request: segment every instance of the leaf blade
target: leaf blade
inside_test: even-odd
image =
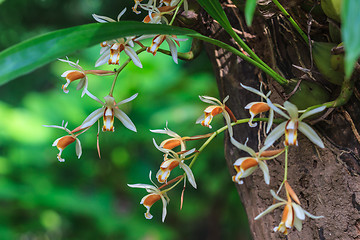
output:
[[[256,7],[257,3],[257,0],[248,0],[246,1],[245,10],[245,19],[248,26],[251,26],[252,22]]]
[[[127,21],[112,23],[94,23],[63,29],[44,34],[25,41],[6,49],[0,53],[0,86],[18,77],[28,73],[60,57],[64,56],[73,52],[99,43],[103,41],[129,36],[148,34],[190,35],[198,33],[193,30],[165,25],[151,24],[147,24],[139,22]]]
[[[359,29],[360,21],[360,14],[359,16],[360,8],[360,3],[356,0],[344,0],[343,2],[341,15],[342,19],[342,38],[344,43],[345,51],[345,72],[346,78],[350,77],[354,69],[356,63],[360,55],[360,33]]]

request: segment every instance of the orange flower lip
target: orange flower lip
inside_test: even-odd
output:
[[[143,201],[142,205],[143,204],[145,206],[149,206],[149,207],[153,205],[156,202],[161,199],[161,196],[158,194],[155,193],[147,195]]]
[[[283,151],[285,150],[283,149],[278,149],[276,150],[269,150],[263,151],[260,155],[260,157],[271,157],[276,155],[282,152]],[[258,153],[257,154],[258,156]]]
[[[72,81],[84,78],[85,76],[85,74],[79,71],[73,71],[71,72],[66,75],[66,79],[70,80],[71,81]]]
[[[61,149],[61,150],[65,149],[68,145],[74,142],[76,138],[72,136],[65,136],[61,138],[60,138],[57,143],[56,145],[59,150]]]
[[[250,168],[258,165],[258,161],[255,160],[257,159],[252,158],[248,158],[246,159],[242,162],[240,167],[242,168],[240,169],[246,170]]]
[[[160,145],[162,147],[166,149],[172,149],[178,146],[180,146],[181,142],[179,139],[166,139],[168,140],[164,140]]]
[[[259,114],[260,113],[265,112],[270,110],[270,108],[267,103],[262,102],[259,102],[255,103],[251,106],[249,110],[255,115]]]

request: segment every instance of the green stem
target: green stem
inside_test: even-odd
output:
[[[198,150],[198,152],[194,154],[194,156],[192,160],[189,165],[189,168],[191,168],[196,161],[199,155],[207,146],[214,138],[222,132],[229,128],[228,127],[226,124],[225,126],[221,128],[214,132],[213,133]],[[246,123],[250,121],[249,117],[248,119],[241,119],[231,123],[232,126],[244,123]],[[177,185],[183,180],[185,175],[182,176],[175,184],[170,187],[161,191],[165,192],[169,191],[172,189]],[[254,118],[252,121],[254,122],[259,121],[268,121],[268,118]],[[279,121],[273,121],[276,122],[280,122],[281,120],[280,118]]]
[[[192,45],[190,51],[184,53],[182,52],[178,52],[178,58],[185,61],[190,61],[196,58],[201,53],[202,47],[202,43],[204,43],[200,40],[195,38],[193,38]],[[167,55],[171,56],[171,52],[168,50],[166,50],[159,48],[157,51]]]
[[[305,110],[308,111],[322,106],[326,106],[328,108],[333,108],[341,106],[347,103],[352,95],[354,87],[355,82],[354,78],[345,78],[341,88],[341,91],[339,95],[335,100],[321,104],[313,106],[310,107]]]
[[[287,181],[288,165],[288,146],[285,146],[285,167],[284,174],[284,178],[283,182]]]
[[[279,0],[273,0],[274,3],[281,11],[290,22],[297,31],[301,36],[306,43],[310,42],[309,41],[308,36],[303,32],[299,26],[286,10],[283,7],[278,1]]]
[[[203,145],[199,148],[197,153],[194,156],[194,157],[189,165],[190,169],[192,166],[195,162],[198,156],[207,146],[216,136],[227,129],[228,129],[228,126],[226,124],[225,126],[219,129],[212,134]],[[249,118],[247,119],[241,119],[231,123],[232,126],[240,124],[249,122],[250,119]],[[253,122],[260,121],[268,121],[268,118],[255,118],[254,117]]]
[[[119,74],[127,65],[129,63],[132,61],[130,57],[117,69],[117,70],[115,74],[115,75],[109,94],[109,96],[113,96],[113,93],[116,82]],[[137,55],[146,50],[146,47],[143,47],[136,51],[136,53]]]
[[[245,60],[264,71],[266,73],[273,78],[280,84],[285,86],[288,82],[288,80],[284,78],[269,67],[264,63],[265,65],[262,64],[247,56],[240,51],[233,47],[229,45],[218,40],[207,37],[200,34],[188,34],[188,36],[200,39],[201,40],[205,41],[229,51],[240,57]],[[251,50],[248,46],[247,48],[249,48],[251,52]],[[242,41],[239,37],[238,38]]]
[[[170,25],[172,25],[179,10],[179,9],[181,6],[184,0],[181,0],[178,4],[173,16],[169,24]]]

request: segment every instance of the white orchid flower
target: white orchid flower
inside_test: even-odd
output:
[[[178,54],[177,45],[176,47],[175,42],[180,48],[180,45],[179,41],[185,41],[189,39],[180,39],[175,36],[175,35],[157,35],[153,38],[151,46],[147,48],[147,52],[151,53],[155,56],[156,54],[158,49],[163,42],[166,41],[169,47],[170,52],[172,56],[173,60],[177,65],[178,63]]]
[[[190,150],[181,152],[181,154],[179,154],[170,149],[168,149],[158,146],[155,140],[156,139],[152,139],[154,144],[157,149],[165,154],[164,160],[160,166],[160,168],[156,175],[156,177],[159,183],[166,183],[168,178],[169,177],[172,170],[178,166],[183,169],[186,175],[188,180],[193,187],[197,189],[197,187],[194,176],[189,166],[188,166],[184,163],[185,157],[192,154],[197,150],[194,148]]]
[[[141,62],[137,54],[133,49],[134,45],[133,40],[132,42],[133,37],[129,37],[125,38],[120,38],[113,40],[105,41],[100,44],[102,48],[101,47],[100,53],[102,56],[96,61],[95,66],[96,67],[100,66],[106,63],[111,64],[119,65],[120,53],[123,51],[129,56],[136,66],[142,68]],[[93,18],[98,22],[103,23],[116,22],[115,20],[108,17],[99,15],[93,14]],[[118,14],[117,21],[119,22],[122,15],[126,12],[126,7]]]
[[[205,96],[199,96],[200,100],[206,103],[212,104],[211,106],[207,107],[204,111],[204,115],[201,116],[197,119],[196,124],[201,123],[201,125],[207,127],[212,128],[210,124],[214,116],[215,116],[221,113],[224,117],[228,127],[229,135],[233,137],[233,132],[231,124],[231,119],[234,118],[233,114],[229,108],[225,105],[226,102],[229,98],[229,96],[226,96],[223,101],[224,102],[221,102],[217,99],[213,97]]]
[[[144,188],[149,194],[145,196],[141,199],[140,204],[143,204],[144,206],[147,210],[144,215],[146,219],[152,219],[153,216],[150,213],[150,209],[154,203],[161,199],[163,204],[162,218],[162,222],[164,222],[167,212],[166,208],[169,201],[170,201],[165,192],[161,191],[153,182],[154,185],[144,184],[128,184],[129,187],[136,188]],[[152,183],[151,176],[151,170],[149,176],[149,177]]]
[[[118,118],[122,123],[125,127],[135,132],[136,132],[136,127],[128,116],[122,111],[119,108],[120,105],[131,101],[137,97],[137,93],[132,96],[131,97],[117,103],[113,97],[108,95],[109,96],[104,97],[105,103],[103,102],[93,95],[88,93],[89,96],[104,106],[94,111],[84,120],[79,129],[83,129],[88,128],[94,124],[97,120],[103,117],[103,126],[102,131],[114,131],[113,123],[114,121],[114,117]]]
[[[66,84],[62,85],[62,88],[65,93],[68,93],[69,91],[67,88],[71,82],[75,81],[76,80],[80,80],[78,84],[76,89],[79,90],[84,87],[81,97],[83,97],[87,91],[88,84],[88,80],[86,72],[79,64],[79,60],[75,63],[71,61],[62,59],[58,59],[59,61],[68,63],[71,66],[79,70],[69,70],[64,72],[61,76],[61,77],[65,77],[66,81],[67,81]]]
[[[252,121],[254,117],[260,113],[264,112],[269,111],[269,119],[267,125],[267,134],[270,130],[273,122],[274,112],[266,102],[251,102],[245,106],[245,109],[249,109],[249,112],[251,117],[249,121],[249,126],[252,127],[256,127],[258,123],[253,123]],[[264,99],[267,100],[271,93],[271,91],[270,91],[265,95],[262,90],[262,84],[260,84],[260,91],[254,88],[246,86],[240,83],[241,86],[247,90],[260,96]]]
[[[248,153],[252,157],[243,157],[236,160],[233,165],[237,173],[236,175],[232,177],[233,182],[235,182],[239,184],[243,184],[242,178],[244,178],[250,175],[259,167],[263,171],[265,183],[268,184],[270,183],[270,179],[269,170],[266,161],[275,158],[284,151],[283,149],[264,151],[271,145],[266,145],[257,153],[249,147],[240,143],[233,138],[230,139],[233,145],[242,150]]]
[[[284,211],[283,212],[281,221],[278,227],[275,227],[274,230],[276,232],[281,232],[286,235],[287,235],[289,230],[294,226],[299,231],[303,230],[302,229],[302,223],[305,219],[305,215],[311,218],[316,219],[323,218],[323,216],[315,216],[311,214],[305,210],[299,205],[296,203],[292,202],[290,197],[288,195],[288,199],[287,201],[281,198],[272,190],[271,191],[270,190],[271,194],[276,200],[281,201],[279,202],[274,204],[269,207],[263,212],[256,216],[254,220],[256,220],[262,217],[268,213],[279,207],[283,205],[285,205]]]
[[[298,114],[299,112],[297,107],[293,104],[287,101],[284,103],[284,107],[289,114],[286,114],[272,103],[268,98],[266,103],[276,112],[287,119],[289,120],[282,123],[277,126],[268,136],[265,141],[264,145],[271,145],[285,133],[285,145],[298,145],[297,136],[297,130],[303,133],[308,139],[321,148],[324,148],[324,145],[322,141],[315,131],[307,124],[301,120],[322,111],[327,107],[323,106],[311,110],[304,113],[299,117]]]
[[[61,157],[62,152],[65,148],[72,143],[76,141],[75,148],[76,146],[76,154],[78,158],[80,158],[82,154],[81,142],[80,141],[77,137],[81,134],[85,132],[87,129],[79,133],[75,134],[67,128],[67,123],[64,124],[64,120],[61,126],[53,125],[44,125],[44,127],[48,127],[61,129],[66,131],[69,135],[64,136],[57,139],[53,142],[52,146],[56,146],[58,148],[59,152],[57,155],[59,162],[63,162],[66,160]]]
[[[155,133],[166,134],[172,138],[167,139],[162,142],[161,141],[160,147],[163,148],[168,149],[172,149],[178,146],[181,146],[181,151],[186,151],[185,140],[188,137],[182,137],[178,134],[168,128],[168,124],[166,121],[166,126],[164,129],[150,130],[151,132]]]

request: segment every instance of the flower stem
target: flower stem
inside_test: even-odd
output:
[[[130,57],[116,70],[114,79],[109,93],[109,96],[113,96],[113,93],[116,82],[119,74],[127,65],[129,63],[132,61]],[[136,53],[137,55],[146,50],[146,47],[143,47],[136,51]]]
[[[285,146],[285,167],[284,174],[284,178],[283,182],[285,183],[287,181],[288,165],[288,146]]]
[[[225,126],[212,133],[211,136],[209,133],[209,138],[203,144],[193,156],[193,158],[189,165],[189,168],[191,168],[196,161],[199,155],[215,137],[226,130],[228,127],[226,124]],[[165,192],[169,191],[172,189],[182,181],[185,176],[185,174],[183,175],[181,175],[171,180],[166,184],[160,187],[159,188],[159,189],[169,185],[170,184],[176,181],[177,181],[175,184],[168,188],[162,191]],[[246,119],[241,119],[231,123],[232,126],[240,124],[249,122],[250,119],[248,118]],[[260,121],[268,121],[268,118],[255,118],[254,117],[253,122]]]
[[[181,6],[184,0],[181,0],[178,4],[176,9],[170,22],[169,25],[172,25],[179,10],[179,9]]]
[[[355,81],[354,78],[345,78],[343,82],[341,87],[341,91],[339,95],[335,100],[321,104],[312,106],[306,109],[306,111],[308,111],[322,106],[326,106],[328,108],[333,108],[341,106],[347,103],[352,95],[354,88]]]

